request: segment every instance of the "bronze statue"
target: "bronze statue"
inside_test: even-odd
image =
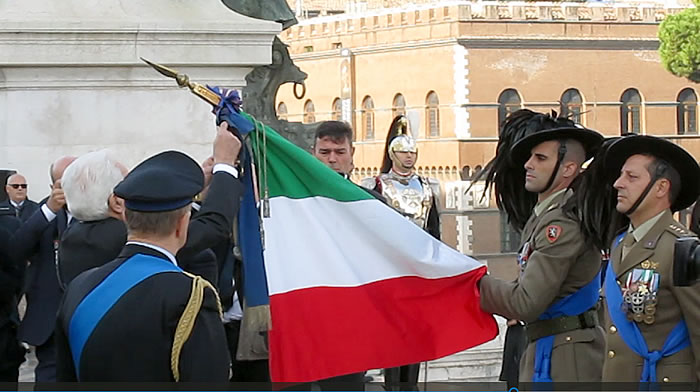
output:
[[[257,0],[223,0],[223,4],[235,12],[247,16],[258,19],[273,21],[281,23],[284,29],[285,29],[297,23],[297,19],[285,0],[267,0],[263,1]]]

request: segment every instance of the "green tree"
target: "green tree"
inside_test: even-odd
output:
[[[661,43],[660,48],[660,56],[663,64],[666,69],[673,74],[680,77],[684,77],[696,83],[700,83],[700,0],[695,0],[696,7],[687,9],[675,15],[670,15],[661,23],[658,34]]]

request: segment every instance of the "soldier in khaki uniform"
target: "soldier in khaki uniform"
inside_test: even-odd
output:
[[[672,217],[672,212],[689,207],[700,193],[700,168],[694,158],[678,145],[655,136],[625,136],[613,143],[599,162],[605,166],[599,170],[613,174],[606,177],[599,176],[590,183],[599,185],[588,188],[589,193],[601,195],[603,187],[615,187],[615,197],[602,202],[598,207],[614,206],[618,213],[627,216],[629,223],[616,238],[613,242],[610,264],[605,271],[604,293],[606,308],[605,326],[607,341],[603,377],[604,382],[698,382],[700,378],[700,329],[700,283],[687,287],[675,287],[673,271],[674,247],[678,238],[693,235]],[[615,216],[603,221],[606,226]],[[591,175],[599,169],[593,169]]]
[[[486,276],[480,281],[481,307],[486,311],[526,323],[528,344],[520,364],[520,382],[600,381],[604,343],[595,308],[600,285],[599,273],[601,255],[598,249],[585,243],[577,221],[567,216],[562,207],[572,194],[569,186],[579,174],[584,161],[591,157],[604,138],[597,132],[580,127],[569,120],[521,109],[506,120],[501,136],[517,135],[511,139],[510,164],[500,169],[501,175],[508,172],[517,173],[524,178],[525,188],[514,194],[498,193],[502,204],[510,204],[516,210],[524,205],[520,202],[525,191],[538,195],[536,204],[524,226],[518,261],[520,265],[520,277],[512,283]],[[503,142],[496,156],[504,153]],[[489,170],[498,165],[489,164]]]

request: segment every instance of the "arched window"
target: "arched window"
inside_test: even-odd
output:
[[[620,117],[621,123],[621,134],[630,133],[641,133],[641,117],[642,101],[641,96],[637,90],[633,88],[629,88],[623,93],[621,97]]]
[[[315,118],[315,108],[313,103],[311,100],[307,100],[304,106],[304,123],[312,123],[316,121]]]
[[[521,98],[517,90],[513,89],[506,89],[499,95],[498,100],[499,107],[498,112],[498,124],[500,130],[500,126],[507,117],[507,116],[516,111],[520,109],[522,103]]]
[[[426,123],[428,134],[428,136],[433,137],[439,136],[440,132],[439,100],[437,94],[433,91],[428,93],[426,100]]]
[[[677,130],[678,134],[694,134],[698,133],[698,100],[695,91],[691,88],[685,88],[679,94],[677,100],[678,104],[677,109]]]
[[[340,98],[335,98],[332,104],[332,115],[331,113],[332,120],[339,121],[343,120],[342,119],[342,106]]]
[[[583,101],[582,97],[580,93],[577,89],[572,88],[565,91],[561,96],[560,115],[568,118],[577,123],[582,124],[583,120]]]
[[[406,115],[406,102],[404,97],[401,93],[397,93],[399,94],[396,94],[393,100],[392,107],[392,119],[399,115]]]
[[[462,181],[466,181],[471,179],[471,167],[468,165],[467,165],[463,167],[460,173],[460,177]]]
[[[287,106],[284,102],[280,102],[277,107],[277,111],[278,119],[283,120],[287,120],[288,118],[288,111]]]
[[[361,117],[363,133],[366,140],[374,140],[374,106],[372,98],[370,96],[366,96],[362,102],[362,108]]]

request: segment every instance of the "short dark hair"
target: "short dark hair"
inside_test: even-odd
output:
[[[657,175],[661,178],[667,179],[670,183],[669,201],[672,205],[676,200],[680,192],[682,186],[680,173],[667,161],[657,157],[648,155],[653,159],[646,168],[652,179]]]
[[[136,233],[160,237],[169,236],[175,229],[178,220],[187,213],[191,206],[189,205],[175,210],[163,212],[148,212],[134,211],[129,209],[125,209],[126,224],[129,233]]]
[[[319,125],[316,131],[314,141],[314,147],[317,140],[328,137],[336,143],[342,143],[347,140],[352,147],[353,133],[351,126],[347,122],[341,121],[325,121]]]

